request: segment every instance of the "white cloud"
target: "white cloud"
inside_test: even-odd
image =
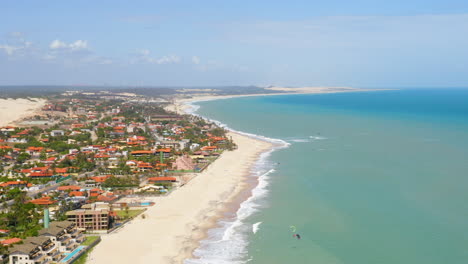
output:
[[[137,58],[132,60],[131,63],[135,63],[140,62],[154,64],[168,64],[177,63],[181,62],[181,57],[176,55],[167,55],[159,58],[150,56],[151,54],[152,53],[148,50],[146,49],[142,49],[137,51]]]
[[[81,50],[88,49],[88,46],[87,41],[79,40],[75,41],[75,42],[70,44],[69,47],[73,50]]]
[[[18,55],[23,56],[21,55],[25,55],[26,52],[31,51],[32,43],[28,41],[24,40],[23,33],[19,32],[12,32],[8,34],[8,38],[6,40],[7,43],[3,44],[0,44],[0,50],[4,50],[2,51],[9,56]]]
[[[139,50],[138,53],[143,56],[148,56],[150,53],[150,51],[146,49],[141,49],[143,50]]]
[[[196,65],[200,64],[200,58],[197,56],[193,56],[192,58],[192,62],[195,64],[198,64]]]
[[[88,45],[87,41],[83,40],[76,40],[75,42],[68,44],[65,42],[64,42],[57,39],[50,43],[49,48],[52,50],[62,50],[75,51],[86,50],[88,49]]]
[[[0,50],[3,50],[6,54],[10,56],[14,54],[17,51],[23,48],[19,46],[5,45],[0,45]]]
[[[56,39],[56,40],[53,41],[49,46],[50,49],[59,49],[66,48],[68,45],[65,43],[61,41]]]
[[[172,55],[168,55],[170,56],[164,56],[158,59],[152,59],[152,62],[158,64],[165,64],[174,63],[178,63],[182,60],[181,59],[179,56]]]

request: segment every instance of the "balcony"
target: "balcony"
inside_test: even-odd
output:
[[[75,236],[75,241],[79,243],[81,243],[87,238],[82,234],[78,235],[76,238]]]
[[[72,251],[78,247],[80,245],[77,243],[73,243],[69,244],[66,248],[67,251]]]
[[[55,250],[57,250],[57,248],[54,243],[51,243],[47,245],[48,246],[43,247],[43,252],[48,254],[54,251]]]
[[[61,237],[58,239],[59,243],[60,241],[62,245],[65,245],[69,243],[71,239],[71,236],[67,235]]]
[[[58,251],[55,252],[51,255],[48,256],[51,257],[53,261],[56,261],[62,258],[62,253]]]
[[[32,256],[30,256],[31,261],[32,260],[36,263],[41,263],[46,260],[46,257],[47,255],[40,253],[38,253]]]
[[[80,231],[81,230],[75,229],[70,233],[69,234],[73,237],[74,237],[80,234],[82,232]]]

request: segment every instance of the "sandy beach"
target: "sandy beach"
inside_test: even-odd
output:
[[[184,259],[189,258],[194,250],[198,245],[198,241],[204,237],[207,230],[214,226],[228,206],[247,186],[245,178],[253,164],[258,158],[259,154],[273,146],[269,143],[234,133],[229,133],[238,146],[237,150],[224,152],[220,158],[187,184],[165,197],[152,198],[156,204],[145,212],[146,219],[139,217],[117,232],[102,237],[102,242],[93,250],[88,259],[88,263],[182,263]]]
[[[31,115],[37,110],[41,108],[45,104],[46,100],[34,98],[30,100],[22,98],[20,99],[0,99],[0,126],[5,126],[13,123],[13,122]]]

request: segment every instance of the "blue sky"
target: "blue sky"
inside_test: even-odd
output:
[[[386,87],[468,87],[468,1],[454,0],[372,1],[368,0],[350,1],[331,0],[327,1],[155,1],[26,1],[3,1],[0,13],[0,85],[161,85],[182,86],[251,85]]]

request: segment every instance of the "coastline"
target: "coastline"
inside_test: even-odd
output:
[[[236,133],[230,132],[229,134],[238,145],[238,149],[223,153],[220,158],[187,184],[165,197],[159,197],[151,199],[157,204],[147,210],[145,219],[138,218],[132,221],[129,225],[115,233],[103,236],[102,242],[95,248],[88,259],[89,263],[182,263],[187,259],[193,257],[192,253],[199,245],[199,241],[206,237],[206,232],[216,226],[218,220],[223,217],[223,213],[232,208],[232,202],[237,199],[239,194],[246,190],[248,184],[246,180],[252,167],[262,153],[271,149],[273,144]],[[115,252],[132,252],[132,254],[115,254]]]
[[[228,213],[234,215],[241,209],[242,204],[252,198],[255,190],[260,184],[260,174],[253,180],[252,170],[263,154],[269,154],[277,148],[281,148],[281,142],[268,142],[266,138],[241,132],[230,130],[229,135],[238,146],[237,150],[225,152],[203,172],[198,175],[191,181],[168,196],[153,198],[155,205],[147,210],[145,219],[135,219],[127,226],[118,232],[103,236],[102,242],[93,250],[88,259],[88,263],[101,263],[105,262],[120,263],[145,263],[149,262],[164,263],[184,263],[185,260],[196,261],[195,250],[199,248],[203,240],[208,237],[208,231],[219,226],[219,221],[226,218]],[[297,91],[292,91],[288,88],[281,88],[282,93],[219,96],[213,95],[195,96],[191,98],[178,98],[171,104],[166,106],[166,110],[176,112],[180,114],[193,114],[194,108],[193,103],[197,102],[241,97],[304,94],[374,91],[374,90],[355,89],[351,88],[339,91],[327,88]],[[115,252],[132,252],[132,254],[115,254]],[[209,192],[205,191],[208,186]]]
[[[28,99],[23,98],[17,99],[13,99],[10,98],[6,99],[0,99],[0,126],[14,125],[17,122],[22,119],[33,115],[46,103],[45,99],[34,98]]]
[[[363,89],[343,87],[310,87],[294,88],[274,87],[271,88],[266,88],[266,89],[277,92],[258,94],[225,95],[221,95],[211,94],[210,95],[204,94],[194,94],[189,98],[177,98],[170,104],[166,106],[166,110],[175,112],[179,114],[192,114],[192,112],[187,112],[188,108],[190,108],[192,103],[199,102],[207,101],[228,99],[233,98],[248,97],[271,96],[293,95],[310,94],[340,93],[359,92],[380,91],[391,90],[395,89]]]

